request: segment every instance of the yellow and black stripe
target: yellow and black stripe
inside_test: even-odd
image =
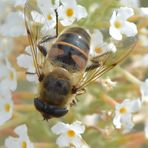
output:
[[[68,28],[63,34],[62,33],[59,37],[53,46],[52,46],[50,51],[49,54],[50,61],[52,61],[52,63],[63,67],[68,70],[74,72],[82,70],[86,67],[87,59],[88,61],[88,56],[90,48],[90,37],[88,33],[82,28],[78,27]]]

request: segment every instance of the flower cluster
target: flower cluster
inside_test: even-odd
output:
[[[81,148],[83,147],[88,148],[88,147],[84,142],[81,136],[82,132],[83,134],[85,130],[85,127],[81,122],[77,121],[73,122],[75,123],[70,124],[66,124],[62,122],[60,122],[55,125],[51,128],[52,132],[56,134],[56,135],[60,135],[57,140],[56,143],[59,147],[68,147],[73,146],[77,148]]]
[[[24,125],[21,125],[15,128],[14,131],[16,135],[17,133],[18,138],[11,137],[11,136],[6,139],[5,142],[5,147],[8,148],[13,148],[11,147],[18,148],[34,148],[34,146],[32,142],[30,140],[27,134],[27,126],[23,124]]]
[[[17,87],[17,76],[16,71],[13,67],[11,61],[16,61],[18,66],[25,68],[27,72],[26,80],[31,81],[38,81],[30,46],[26,46],[27,43],[25,41],[23,49],[26,45],[25,54],[21,54],[15,59],[9,57],[14,46],[16,39],[23,37],[27,38],[26,30],[25,28],[23,7],[27,0],[1,0],[0,3],[0,126],[4,125],[9,120],[13,117],[14,111],[13,93]],[[124,39],[129,39],[136,36],[139,32],[139,44],[145,48],[148,47],[147,26],[139,29],[134,22],[138,22],[135,14],[142,18],[148,18],[148,8],[142,7],[140,9],[140,4],[139,0],[119,0],[121,7],[114,9],[109,22],[105,27],[105,31],[97,24],[93,25],[97,28],[91,31],[88,31],[91,37],[90,44],[90,58],[107,52],[118,55],[118,51],[120,50],[120,46],[116,46],[119,42],[124,44]],[[78,22],[86,27],[89,24],[87,20],[92,17],[97,10],[101,5],[97,3],[92,4],[90,11],[92,14],[87,13],[86,8],[78,4],[76,0],[68,1],[70,0],[29,0],[31,7],[36,7],[36,9],[29,8],[30,14],[31,25],[37,25],[38,29],[41,29],[41,36],[48,35],[56,35],[57,22],[56,18],[58,14],[58,19],[59,31],[66,27]],[[89,127],[98,131],[102,134],[106,130],[102,129],[99,131],[98,124],[101,120],[107,121],[106,120],[113,115],[112,112],[107,111],[110,115],[103,118],[100,110],[94,108],[90,115],[83,116],[83,123],[76,121],[71,124],[59,122],[52,127],[50,130],[58,136],[56,143],[59,147],[65,147],[86,148],[90,147],[85,142],[81,136],[84,132],[86,127],[83,124]],[[141,94],[141,100],[139,99],[134,100],[126,99],[122,103],[117,103],[114,99],[112,100],[115,107],[114,111],[114,117],[111,119],[115,128],[118,129],[122,129],[124,134],[131,131],[136,121],[134,117],[139,114],[143,119],[145,126],[145,135],[148,139],[148,110],[147,112],[148,104],[148,79],[146,79],[139,87]],[[5,139],[5,147],[9,148],[13,147],[18,148],[33,148],[34,146],[27,133],[27,125],[20,125],[14,129],[14,133],[18,136],[14,137],[10,136]],[[114,80],[117,81],[116,79],[111,80],[108,78],[100,81],[104,87],[109,91],[118,86]],[[104,102],[111,103],[110,97],[105,97]],[[83,105],[90,104],[91,100],[89,97]],[[145,56],[143,65],[148,65],[146,54]],[[37,51],[37,56],[39,60],[41,53]],[[20,95],[14,94],[15,97]],[[131,20],[134,18],[136,21]],[[19,114],[19,111],[15,112]],[[93,110],[96,113],[92,113]],[[65,121],[65,118],[61,119]],[[91,73],[90,74],[90,80],[91,78]]]
[[[1,75],[0,78],[0,116],[1,114],[0,119],[0,125],[4,124],[4,123],[12,117],[13,111],[13,103],[11,93],[12,91],[16,90],[17,85],[16,72],[14,68],[12,67],[7,59],[3,60],[5,61],[1,61],[2,63],[0,65],[1,69],[0,70]]]
[[[122,128],[124,133],[128,132],[133,128],[134,124],[132,120],[133,117],[132,117],[134,113],[138,112],[140,109],[141,105],[141,101],[139,99],[135,100],[133,100],[125,99],[121,104],[117,104],[115,110],[115,116],[113,120],[113,123],[117,129],[118,129]]]

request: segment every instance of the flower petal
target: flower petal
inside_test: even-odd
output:
[[[17,59],[17,64],[21,67],[25,68],[29,68],[30,66],[31,64],[32,66],[33,61],[32,57],[28,55],[24,54],[22,54],[18,56]]]
[[[120,30],[117,29],[112,26],[111,26],[109,30],[110,35],[115,39],[118,40],[122,40],[122,33],[121,35]]]
[[[27,138],[28,140],[27,136],[28,138],[27,131],[27,127],[24,123],[23,125],[21,125],[15,128],[14,131],[17,135],[21,137],[22,136]]]
[[[76,148],[82,148],[83,143],[82,139],[78,136],[74,137],[72,140],[72,144],[75,145]]]
[[[136,25],[133,23],[128,22],[126,21],[123,26],[121,30],[121,33],[125,34],[127,37],[135,36],[137,33],[138,32],[137,29]]]
[[[126,20],[130,17],[134,15],[134,12],[132,8],[125,7],[121,7],[118,9],[117,16],[118,17],[122,19],[122,20]]]
[[[65,135],[61,134],[63,135],[61,135],[57,138],[56,143],[59,147],[68,147],[70,143],[70,138],[69,138]]]
[[[141,103],[140,99],[136,99],[136,100],[131,101],[131,112],[134,113],[139,111],[141,107],[142,104]]]
[[[58,135],[59,134],[66,132],[68,128],[68,125],[62,122],[59,122],[51,128],[52,132]]]
[[[87,13],[86,9],[82,6],[78,5],[77,8],[77,13],[76,11],[77,15],[76,16],[77,20],[81,20],[79,19],[83,18],[87,17]]]
[[[71,127],[77,134],[81,134],[84,133],[85,129],[85,127],[80,121],[76,121],[70,125],[70,129]]]
[[[115,115],[114,120],[113,118],[113,123],[116,128],[119,129],[121,128],[121,125],[120,118],[121,120],[120,115]]]
[[[76,0],[70,0],[72,1],[66,0],[61,0],[61,2],[63,5],[76,6],[77,4]]]

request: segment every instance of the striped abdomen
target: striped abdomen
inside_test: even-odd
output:
[[[68,28],[63,34],[61,34],[57,40],[53,45],[49,53],[49,57],[51,62],[56,65],[63,67],[68,70],[72,72],[81,71],[79,70],[84,70],[86,66],[88,58],[90,41],[90,37],[88,33],[83,29],[78,27]]]

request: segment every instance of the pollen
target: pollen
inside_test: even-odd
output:
[[[72,8],[68,8],[66,11],[67,16],[69,17],[73,16],[74,12]]]
[[[11,107],[10,104],[9,105],[8,103],[4,105],[4,108],[6,112],[9,112]]]
[[[52,20],[52,16],[49,14],[47,17],[48,20]]]
[[[74,137],[75,136],[75,132],[73,130],[69,130],[68,129],[67,134],[69,137]]]
[[[14,79],[14,73],[11,71],[9,75],[11,81],[12,80]]]
[[[22,143],[21,148],[27,148],[27,144],[26,141],[22,141]]]
[[[121,22],[117,20],[116,20],[114,24],[117,29],[121,28],[122,26]]]
[[[127,109],[126,111],[126,108],[123,107],[118,111],[122,114],[126,113]]]
[[[103,50],[103,49],[98,47],[96,48],[95,49],[96,54],[97,53],[101,53]]]

